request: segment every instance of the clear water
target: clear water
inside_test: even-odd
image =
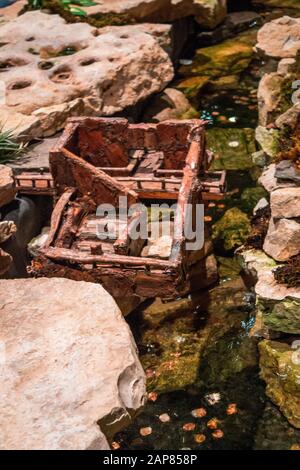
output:
[[[247,290],[241,279],[234,273],[227,279],[222,279],[220,284],[206,293],[206,298],[192,299],[190,308],[179,308],[166,315],[159,323],[143,306],[127,318],[136,339],[141,361],[148,377],[148,390],[154,400],[150,400],[128,428],[114,436],[114,446],[124,449],[196,449],[200,450],[237,449],[271,449],[286,450],[300,443],[300,431],[291,427],[275,406],[270,403],[265,394],[265,385],[259,378],[257,340],[248,335],[254,321],[255,307],[253,293]],[[200,116],[209,121],[208,127],[255,128],[257,124],[257,86],[263,72],[261,63],[254,60],[244,73],[236,90],[226,90],[200,97],[196,105]],[[249,170],[228,171],[228,188],[231,196],[209,210],[213,221],[221,217],[226,208],[240,205],[240,195],[245,188],[255,186],[255,179]],[[194,378],[180,370],[180,361],[184,359],[194,367],[198,349],[198,364]],[[174,384],[179,371],[182,375],[183,386],[174,391]],[[199,346],[207,331],[211,333],[203,349]],[[200,417],[193,416],[199,408],[205,416]],[[163,386],[158,374],[167,375]],[[164,384],[168,382],[168,373],[170,389]]]

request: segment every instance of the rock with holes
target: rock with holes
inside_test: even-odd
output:
[[[52,135],[64,126],[66,119],[70,116],[83,115],[112,115],[146,98],[153,93],[158,92],[173,78],[173,67],[168,55],[160,45],[158,37],[163,33],[160,27],[158,36],[154,34],[154,30],[148,27],[147,32],[134,26],[104,28],[104,32],[85,23],[66,24],[65,20],[57,15],[49,15],[36,10],[20,16],[0,27],[0,68],[2,85],[5,89],[5,101],[0,106],[1,122],[5,129],[12,128],[18,135],[23,134],[30,138]]]
[[[106,437],[113,434],[130,421],[131,415],[143,404],[145,392],[145,377],[137,355],[135,344],[129,329],[112,297],[99,285],[56,278],[1,280],[0,285],[1,392],[0,416],[1,436],[0,449],[109,449]]]
[[[102,14],[118,15],[143,22],[147,21],[160,22],[172,22],[175,20],[189,16],[194,16],[197,22],[206,27],[213,28],[220,23],[225,18],[226,12],[226,0],[134,0],[111,0],[107,1],[99,0],[95,0],[95,5],[83,8],[89,16],[93,16],[98,17]]]

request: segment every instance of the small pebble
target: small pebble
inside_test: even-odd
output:
[[[207,402],[211,405],[215,405],[216,404],[221,400],[221,396],[219,392],[214,392],[216,393],[213,393],[205,395],[205,398]]]
[[[218,420],[215,418],[213,418],[207,422],[207,427],[210,429],[217,429],[218,427]]]
[[[193,409],[191,413],[193,417],[197,418],[201,418],[205,416],[206,416],[207,413],[205,409],[203,408],[199,408],[197,409]]]
[[[229,146],[233,148],[235,148],[239,146],[239,142],[237,141],[232,141],[228,143]]]
[[[151,377],[155,376],[155,371],[154,371],[151,369],[147,369],[146,372],[146,376],[147,378],[151,378]]]
[[[298,450],[299,452],[300,448],[300,444],[293,444],[290,448],[290,450]]]
[[[141,436],[145,437],[152,434],[152,428],[150,427],[143,427],[145,428],[141,428],[140,431],[139,430]]]
[[[164,413],[159,416],[159,420],[163,423],[165,423],[169,422],[171,418],[170,417],[167,413]]]
[[[118,442],[114,441],[115,442],[112,442],[111,446],[113,450],[116,450],[120,448],[120,444]]]
[[[206,436],[203,434],[195,434],[194,437],[195,442],[199,444],[203,443],[206,439]]]
[[[237,405],[234,403],[230,404],[229,404],[226,411],[227,415],[232,415],[237,413]]]
[[[222,430],[218,429],[216,431],[212,433],[212,435],[215,439],[219,439],[223,438],[224,434]]]
[[[155,402],[157,400],[158,396],[159,395],[155,392],[149,392],[148,395],[148,399],[153,402]]]
[[[195,423],[185,423],[182,427],[183,430],[186,431],[192,431],[194,430],[196,426]]]
[[[180,65],[190,65],[194,62],[192,60],[186,59],[180,59],[179,61]]]

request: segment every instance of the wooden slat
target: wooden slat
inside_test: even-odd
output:
[[[115,264],[133,266],[142,268],[146,266],[149,267],[165,269],[177,269],[179,265],[177,261],[173,262],[162,260],[153,259],[138,257],[119,255],[87,255],[71,249],[49,247],[41,250],[41,252],[47,257],[55,261],[68,261],[83,264]]]
[[[51,218],[51,224],[49,233],[47,241],[45,245],[45,247],[49,247],[52,243],[54,239],[60,224],[61,218],[64,211],[73,194],[75,193],[76,189],[74,188],[69,188],[63,193],[54,208]]]

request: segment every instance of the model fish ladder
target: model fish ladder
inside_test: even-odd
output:
[[[204,270],[204,247],[191,251],[186,249],[187,243],[185,226],[187,222],[186,208],[189,203],[193,220],[196,216],[196,205],[221,198],[225,190],[225,172],[208,172],[209,154],[206,150],[204,122],[200,120],[168,121],[157,124],[130,124],[126,119],[108,118],[72,118],[68,122],[64,132],[54,149],[50,153],[50,164],[55,202],[47,245],[42,249],[41,256],[32,262],[31,272],[35,275],[58,276],[101,283],[117,300],[126,297],[148,298],[152,297],[175,298],[197,289],[198,281]],[[114,234],[106,237],[108,223],[112,226],[116,222],[105,216],[99,216],[97,208],[104,204],[109,204],[116,209],[117,216],[121,213],[120,201],[125,201],[128,207],[140,203],[147,208],[153,203],[176,203],[176,209],[166,210],[170,232],[168,236],[163,237],[164,245],[162,250],[158,243],[162,241],[160,234],[165,214],[155,221],[158,225],[158,241],[151,232],[154,223],[150,223],[146,239],[132,236],[142,216],[140,209],[133,211],[127,219],[118,218],[118,230],[109,230]],[[150,220],[153,215],[149,209]]]

